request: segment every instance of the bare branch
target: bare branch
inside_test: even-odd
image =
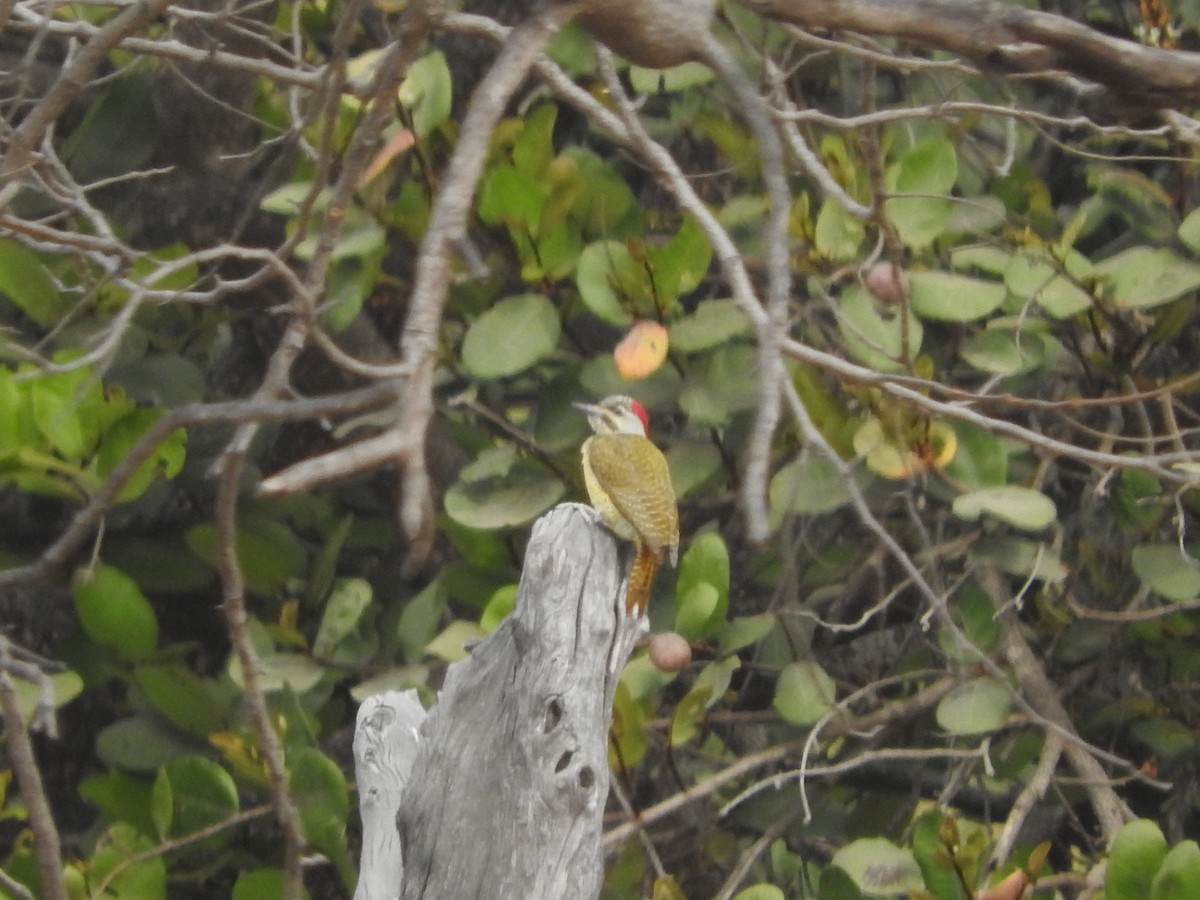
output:
[[[812,29],[831,29],[900,38],[924,46],[961,54],[987,70],[1009,73],[1067,72],[1100,86],[1128,107],[1123,112],[1138,118],[1149,108],[1170,110],[1200,105],[1200,54],[1155,48],[1105,35],[1064,17],[990,0],[746,0],[745,5],[766,17]],[[1123,111],[1106,106],[1105,113],[1118,114]]]

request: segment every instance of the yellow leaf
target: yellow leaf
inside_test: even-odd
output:
[[[658,369],[666,358],[669,342],[667,329],[659,323],[644,320],[635,323],[631,329],[614,350],[614,357],[618,371],[623,378],[634,379],[646,377]]]

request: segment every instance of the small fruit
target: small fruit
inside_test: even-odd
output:
[[[864,283],[872,295],[882,303],[896,304],[907,298],[910,294],[909,278],[903,268],[889,261],[882,261],[874,264],[864,275]]]
[[[656,322],[644,320],[636,322],[614,350],[614,357],[619,374],[625,379],[638,379],[650,375],[660,367],[666,358],[669,342],[667,328]]]
[[[692,655],[691,648],[686,639],[676,632],[666,632],[652,635],[649,642],[649,657],[653,665],[662,672],[678,672],[687,666],[691,661]]]

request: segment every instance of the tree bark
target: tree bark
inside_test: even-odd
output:
[[[941,49],[962,55],[985,68],[1002,73],[1070,73],[1104,89],[1102,93],[1135,110],[1186,108],[1200,103],[1200,53],[1143,46],[1134,40],[1108,36],[1068,18],[990,0],[745,0],[741,1],[762,16],[810,29],[829,29],[900,38],[920,47]]]
[[[601,820],[608,794],[607,736],[617,678],[646,621],[625,617],[623,599],[625,567],[617,542],[590,508],[568,503],[554,509],[534,525],[513,613],[466,658],[450,666],[437,703],[423,723],[397,820],[403,859],[402,885],[396,895],[406,900],[478,897],[500,900],[595,898],[602,885]]]
[[[396,819],[403,790],[408,781],[418,745],[420,727],[426,714],[415,691],[390,691],[369,697],[359,706],[353,748],[363,836],[359,879],[353,900],[394,900],[398,897],[403,865]]]

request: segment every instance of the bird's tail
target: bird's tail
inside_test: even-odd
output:
[[[640,615],[646,608],[651,585],[659,563],[658,558],[654,552],[639,542],[627,584],[626,605],[627,611]]]

